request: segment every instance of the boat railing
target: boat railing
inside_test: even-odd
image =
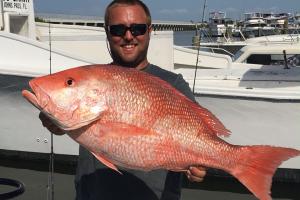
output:
[[[210,49],[212,53],[216,53],[225,52],[221,54],[226,54],[231,56],[232,57],[235,55],[225,49],[218,47],[200,47],[203,48]],[[216,52],[217,51],[219,52]]]
[[[210,33],[209,33],[207,29],[199,29],[200,34],[198,34],[205,38],[209,41],[213,42],[214,41]]]
[[[268,45],[270,43],[274,44],[277,43],[279,44],[284,43],[291,43],[291,44],[300,42],[300,34],[296,34],[290,33],[288,34],[277,34],[278,36],[283,35],[282,40],[274,41],[270,40],[271,37],[267,35],[266,36],[262,36],[267,40],[261,42],[261,43],[265,43],[263,44]]]
[[[1,21],[2,25],[0,27],[0,31],[3,31],[5,28],[5,18],[3,10],[4,10],[3,6],[3,2],[1,1],[0,0],[1,6],[0,4],[1,8],[0,6],[1,12]]]
[[[228,55],[232,57],[235,55],[225,49],[217,47],[211,47],[201,46],[200,44],[200,51],[215,53]],[[196,46],[180,46],[182,47],[196,50],[199,48]],[[222,52],[224,53],[219,53]]]
[[[298,33],[294,33],[294,31],[291,35],[290,33],[289,36],[290,37],[292,42],[299,42],[300,40],[300,34],[298,30],[295,31]]]
[[[238,29],[235,31],[238,31],[240,36],[242,39],[242,41],[246,41],[246,38],[241,30],[242,29]]]

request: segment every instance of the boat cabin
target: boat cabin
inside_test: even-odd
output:
[[[283,65],[287,64],[289,66],[300,66],[300,51],[299,44],[297,43],[295,44],[289,44],[259,45],[249,45],[244,47],[237,52],[233,58],[233,61],[236,63],[260,64],[263,65]]]
[[[1,0],[0,3],[1,4],[0,9],[0,31],[4,31],[10,33],[12,33],[30,38],[35,39],[36,35],[34,17],[33,0]]]

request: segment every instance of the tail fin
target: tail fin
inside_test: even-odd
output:
[[[284,161],[295,156],[300,155],[300,151],[294,149],[288,148],[277,147],[265,146],[245,146],[241,148],[241,154],[238,159],[240,164],[229,172],[234,176],[250,190],[258,199],[263,200],[271,200],[270,191],[272,182],[272,178],[278,166]]]

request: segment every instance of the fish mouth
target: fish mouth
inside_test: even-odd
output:
[[[23,90],[22,92],[22,96],[29,102],[34,106],[40,110],[41,110],[41,107],[39,106],[37,98],[35,94],[27,90]]]
[[[94,121],[95,120],[89,120],[74,124],[69,124],[70,119],[72,119],[75,112],[77,108],[75,108],[71,115],[69,117],[62,120],[58,120],[57,117],[52,114],[51,113],[47,107],[49,104],[49,107],[53,106],[51,103],[50,97],[43,89],[33,82],[30,81],[29,84],[31,90],[22,90],[22,96],[30,103],[35,107],[42,112],[57,126],[63,130],[68,131],[77,129],[87,125]],[[63,113],[63,111],[59,111],[62,113],[61,116],[68,116],[68,114],[67,113]],[[57,106],[56,109],[60,109]]]
[[[27,90],[23,90],[22,93],[23,97],[34,106],[38,109],[42,111],[44,110],[44,109],[48,104],[49,100],[49,96],[44,92],[43,92],[41,88],[36,85],[32,82],[30,80],[29,85],[32,91]]]
[[[50,113],[46,111],[46,107],[48,104],[50,100],[50,98],[42,89],[32,82],[29,82],[29,84],[31,91],[27,90],[23,90],[22,92],[22,96],[30,103],[35,107],[38,109],[51,119],[53,120],[51,121],[57,125],[57,126],[62,128],[63,130],[64,128],[63,124],[58,124],[55,119]]]

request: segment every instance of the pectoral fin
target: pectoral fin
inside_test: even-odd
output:
[[[122,174],[122,172],[118,170],[118,168],[110,161],[102,155],[97,155],[99,154],[92,153],[98,160],[108,167],[116,171],[121,174]]]
[[[156,134],[156,133],[147,129],[129,124],[125,123],[115,122],[106,122],[102,124],[101,129],[102,132],[107,133],[112,137],[113,136],[133,136],[138,135],[136,136],[143,135],[151,135]]]

